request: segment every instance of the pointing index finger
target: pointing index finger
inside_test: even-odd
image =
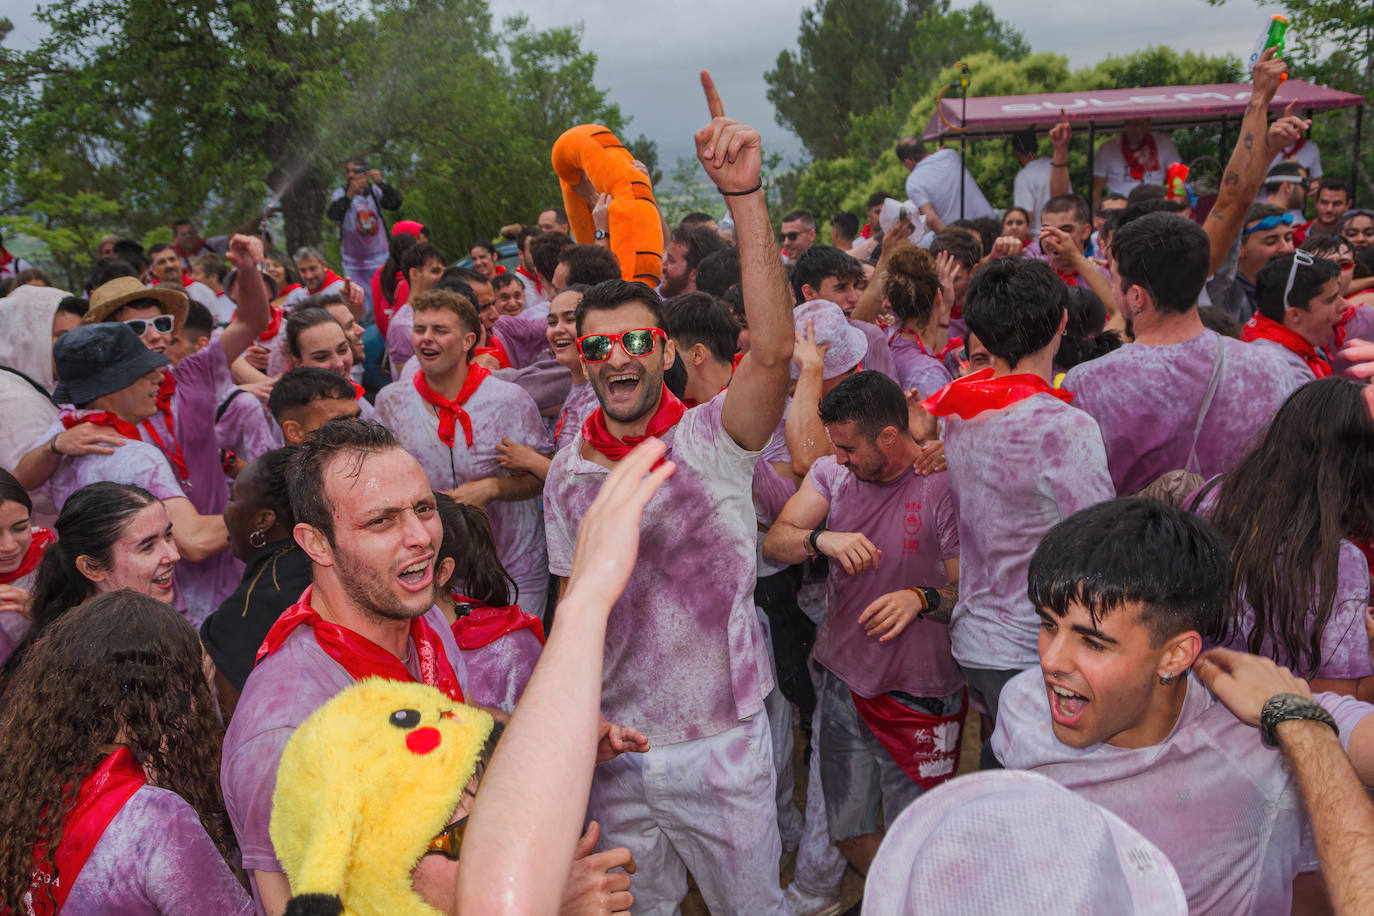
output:
[[[701,83],[705,94],[709,113],[712,119],[725,116],[724,106],[710,73],[706,70],[702,70],[700,74]]]

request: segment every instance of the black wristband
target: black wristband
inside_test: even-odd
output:
[[[1339,736],[1339,729],[1332,715],[1314,700],[1294,694],[1277,694],[1266,702],[1262,708],[1260,719],[1260,730],[1262,741],[1268,747],[1279,747],[1276,731],[1277,726],[1285,721],[1300,719],[1320,722],[1328,726]]]
[[[750,189],[742,191],[726,191],[720,188],[720,193],[724,196],[728,197],[747,196],[756,192],[762,189],[762,184],[760,180],[760,183]]]
[[[823,519],[820,523],[807,537],[805,543],[809,553],[813,559],[822,555],[817,544],[818,537],[827,530],[827,523],[828,519]]]

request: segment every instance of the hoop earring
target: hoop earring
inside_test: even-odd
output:
[[[249,544],[255,549],[259,549],[267,544],[267,538],[265,533],[260,529],[256,529],[249,535]]]
[[[1161,673],[1158,677],[1160,684],[1166,686],[1171,685],[1178,676],[1175,674],[1166,675]]]

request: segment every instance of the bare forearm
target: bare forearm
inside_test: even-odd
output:
[[[1052,169],[1049,188],[1050,197],[1054,197],[1072,193],[1070,176],[1067,165],[1067,160],[1063,159],[1064,165],[1054,164],[1059,160],[1052,160]],[[1035,219],[1035,213],[1031,217]]]
[[[212,516],[200,516],[198,523],[191,525],[182,525],[174,528],[174,540],[183,558],[193,562],[200,562],[217,555],[227,549],[228,545],[227,529],[220,514]]]
[[[558,619],[485,776],[465,836],[457,883],[458,913],[509,913],[554,914],[557,910],[585,813],[597,748],[606,613],[582,606],[574,589],[557,606]]]
[[[1246,109],[1237,143],[1223,175],[1218,197],[1203,226],[1210,239],[1210,272],[1215,272],[1221,265],[1240,232],[1248,209],[1255,199],[1267,170],[1270,158],[1267,143],[1268,128],[1267,113],[1268,99],[1252,97]]]
[[[31,450],[22,457],[13,470],[13,475],[25,490],[32,491],[42,486],[56,470],[61,457],[46,442]]]
[[[537,496],[543,491],[543,477],[532,474],[519,475],[490,478],[493,484],[494,490],[493,500],[510,501],[519,501],[529,499]]]
[[[785,371],[791,360],[794,335],[792,319],[792,299],[775,241],[764,194],[761,190],[743,197],[727,197],[734,222],[740,260],[741,291],[750,332],[750,356],[755,363],[764,368]]]
[[[1325,724],[1304,720],[1293,720],[1279,724],[1276,731],[1284,754],[1295,776],[1312,824],[1322,870],[1335,911],[1341,914],[1374,912],[1374,875],[1366,867],[1374,858],[1374,808],[1337,738]]]
[[[950,621],[953,609],[958,600],[959,592],[958,580],[936,589],[939,596],[939,605],[937,609],[925,611],[922,616],[926,619],[946,623]]]
[[[221,335],[220,342],[228,362],[232,365],[249,345],[266,329],[270,319],[270,304],[267,287],[256,267],[238,271],[236,307],[235,317]]]
[[[770,560],[788,565],[793,565],[803,562],[808,556],[804,541],[813,529],[805,529],[784,521],[777,521],[765,536],[763,547],[764,556]]]
[[[851,315],[851,319],[875,323],[881,311],[884,294],[882,288],[884,284],[891,248],[881,254],[873,275],[872,279],[862,293]]]
[[[795,471],[799,475],[804,476],[818,459],[833,452],[824,426],[819,419],[818,408],[823,381],[819,370],[811,371],[804,370],[801,375],[785,420],[784,433]]]
[[[926,218],[926,228],[937,234],[945,229],[945,225],[931,205],[927,204],[919,207],[919,212]]]
[[[1084,257],[1078,268],[1079,274],[1090,289],[1103,303],[1107,313],[1107,325],[1112,326],[1113,321],[1118,321],[1121,317],[1118,305],[1109,279],[1101,273],[1094,262]]]

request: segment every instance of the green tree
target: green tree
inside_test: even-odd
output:
[[[896,111],[898,120],[943,65],[978,51],[992,51],[1003,57],[1018,58],[1029,51],[1021,35],[995,18],[990,7],[981,2],[970,8],[951,11],[949,0],[817,0],[817,5],[802,12],[797,51],[783,50],[765,78],[778,123],[797,134],[813,158],[832,158],[856,151],[849,144],[850,120],[879,110]],[[929,54],[932,47],[941,49],[939,57]]]

